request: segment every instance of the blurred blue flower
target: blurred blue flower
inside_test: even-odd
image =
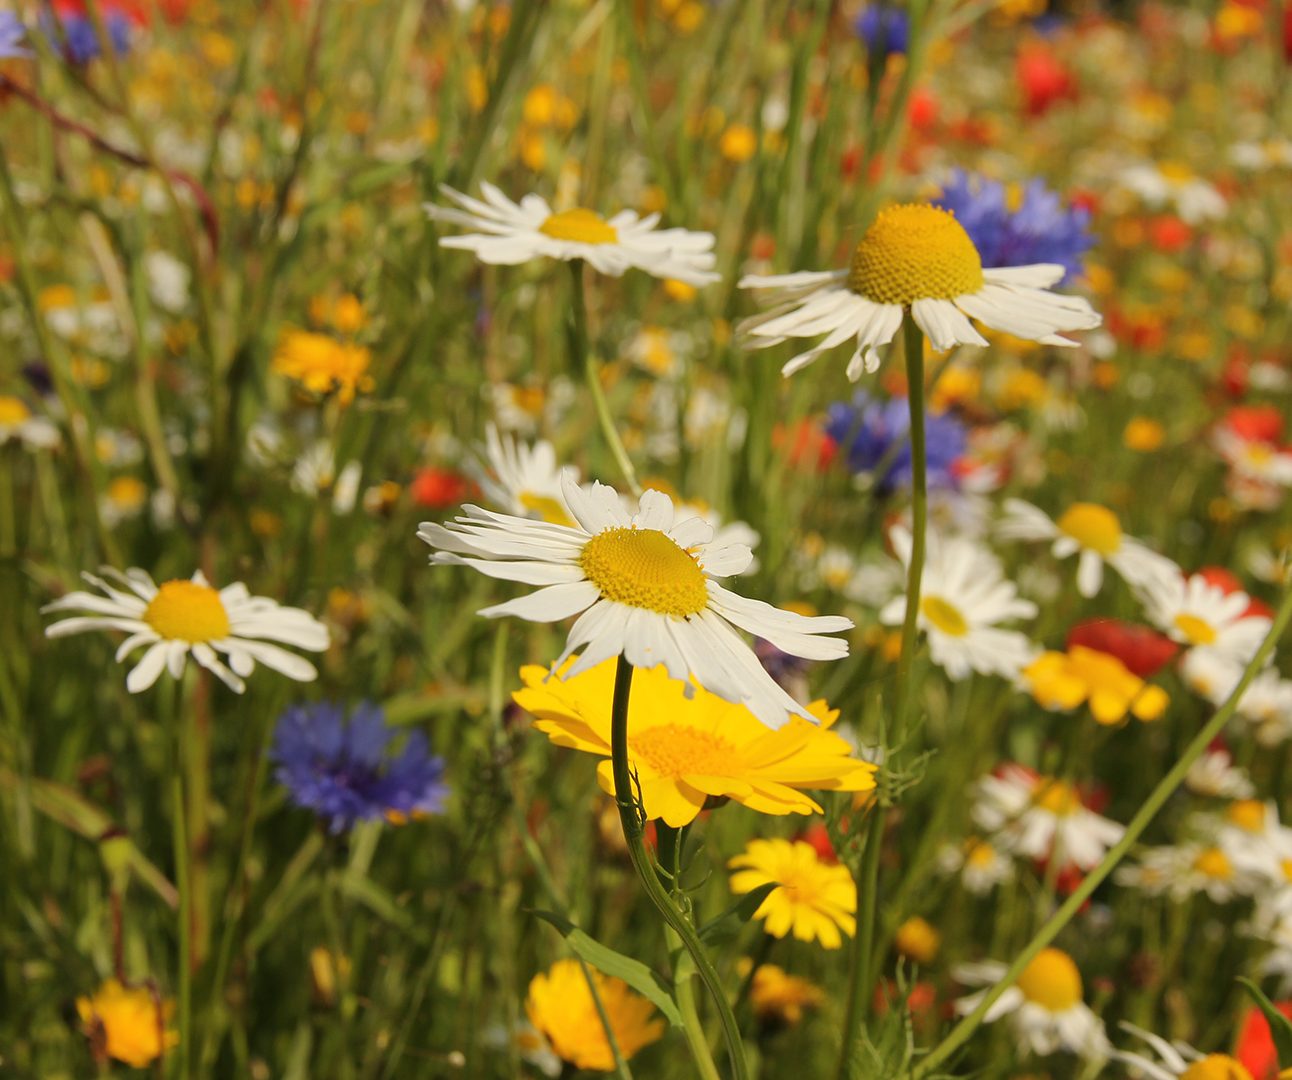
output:
[[[430,754],[424,734],[411,732],[396,755],[386,753],[398,730],[387,725],[381,708],[365,703],[356,706],[347,722],[343,708],[334,702],[289,707],[278,720],[270,757],[277,763],[276,778],[287,788],[294,802],[328,820],[332,833],[345,831],[361,820],[380,819],[391,811],[403,814],[440,811],[448,790],[443,778],[443,760]]]
[[[58,14],[65,40],[65,55],[69,62],[78,65],[84,65],[101,55],[100,42],[93,23],[87,15],[72,11],[65,11]],[[103,14],[104,24],[115,53],[122,56],[130,50],[132,29],[130,19],[120,11],[104,10]],[[54,47],[59,48],[60,37],[47,13],[41,20],[42,28]]]
[[[21,46],[26,33],[25,26],[16,14],[10,11],[0,11],[0,59],[26,58],[32,55],[31,51]]]
[[[1049,263],[1063,265],[1066,271],[1065,281],[1082,272],[1081,258],[1093,244],[1089,210],[1080,207],[1064,208],[1057,194],[1051,191],[1039,180],[1033,180],[1024,187],[1016,207],[1011,208],[1010,194],[1003,184],[956,170],[934,204],[953,212],[976,246],[987,268]]]
[[[907,50],[909,30],[909,20],[905,11],[900,8],[881,5],[868,5],[855,19],[853,25],[854,31],[865,43],[872,56],[884,57],[894,54],[904,54]]]
[[[849,467],[856,473],[871,475],[876,491],[885,495],[910,484],[913,475],[909,437],[909,407],[906,399],[876,400],[863,391],[856,394],[851,403],[840,402],[829,407],[825,430],[846,455]],[[927,483],[930,489],[953,489],[957,485],[952,466],[966,451],[966,430],[961,422],[949,414],[925,413]]]

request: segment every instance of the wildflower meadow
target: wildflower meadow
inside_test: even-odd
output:
[[[1292,1065],[1292,434],[1292,6],[1270,0],[0,0],[0,1076],[17,1080],[359,1080],[617,1077],[621,1080],[1290,1080]]]

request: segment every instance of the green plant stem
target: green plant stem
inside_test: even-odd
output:
[[[1192,766],[1228,723],[1247,689],[1269,659],[1292,618],[1292,589],[1285,595],[1271,628],[1237,685],[1220,708],[1189,744],[1180,758],[1156,786],[1128,824],[1121,840],[1114,845],[1014,960],[1000,981],[990,989],[976,1008],[962,1019],[913,1073],[914,1080],[927,1077],[951,1058],[978,1028],[987,1012],[1006,990],[1013,985],[1030,962],[1051,943],[1135,844],[1168,799],[1183,782]]]
[[[693,973],[689,970],[682,973],[675,983],[675,997],[683,1022],[683,1028],[696,1066],[702,1080],[721,1080],[721,1076],[713,1059],[705,1033],[696,1008],[693,978]],[[669,938],[676,937],[670,933]]]
[[[190,1043],[192,1036],[192,980],[191,957],[192,918],[191,905],[191,886],[188,863],[188,841],[185,825],[185,798],[181,776],[183,769],[178,769],[172,783],[173,838],[176,886],[179,892],[178,921],[179,954],[178,977],[178,1068],[180,1080],[186,1080],[189,1076]]]
[[[696,930],[663,885],[643,843],[644,817],[634,794],[634,783],[628,760],[628,716],[633,667],[621,654],[618,659],[613,695],[611,729],[611,758],[616,800],[629,857],[647,895],[687,950],[720,1015],[732,1068],[732,1080],[748,1080],[748,1072],[738,1026],[716,970],[706,954]]]
[[[570,346],[572,363],[582,365],[602,433],[623,476],[633,494],[639,496],[642,490],[630,458],[617,432],[601,382],[600,368],[590,346],[588,335],[586,305],[583,281],[583,260],[577,259],[570,262],[572,273],[572,303],[570,325]]]

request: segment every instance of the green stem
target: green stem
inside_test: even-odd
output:
[[[687,970],[675,983],[675,997],[683,1022],[683,1028],[696,1066],[702,1080],[721,1080],[721,1076],[713,1059],[705,1033],[696,1008],[693,974]]]
[[[190,1043],[192,1035],[191,904],[191,886],[188,863],[188,842],[185,825],[185,810],[182,769],[178,769],[172,783],[173,833],[176,884],[179,894],[178,918],[179,956],[178,983],[179,1006],[178,1013],[178,1063],[180,1080],[186,1080],[189,1076]]]
[[[1121,840],[1113,846],[1055,913],[1041,928],[1010,966],[1001,980],[990,989],[976,1008],[963,1018],[913,1073],[914,1080],[929,1076],[955,1054],[982,1022],[987,1011],[1019,977],[1030,962],[1051,943],[1135,844],[1169,798],[1183,782],[1190,769],[1231,718],[1248,687],[1266,664],[1292,618],[1292,589],[1286,593],[1270,630],[1237,685],[1221,707],[1189,744],[1180,758],[1156,786],[1128,824]]]
[[[613,696],[611,728],[611,758],[616,801],[630,859],[647,895],[687,950],[720,1015],[732,1068],[732,1080],[748,1080],[748,1072],[738,1026],[716,970],[706,954],[696,930],[663,885],[643,843],[644,816],[634,794],[634,784],[628,761],[628,717],[633,666],[621,654],[618,659]]]
[[[570,324],[570,346],[572,363],[582,363],[600,427],[620,470],[633,494],[639,496],[642,490],[630,458],[617,432],[601,382],[600,368],[590,346],[588,335],[586,305],[583,283],[583,260],[577,259],[570,262],[573,279],[572,310]]]

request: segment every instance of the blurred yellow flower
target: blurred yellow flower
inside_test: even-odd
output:
[[[353,401],[356,392],[371,390],[374,384],[367,372],[371,360],[368,348],[341,342],[323,334],[291,329],[283,333],[272,362],[272,370],[296,381],[311,393],[323,396],[336,393],[341,404],[346,405]]]
[[[723,133],[718,144],[721,154],[730,161],[740,163],[747,161],[753,157],[757,150],[757,135],[747,124],[733,123]]]
[[[76,1009],[94,1048],[97,1057],[114,1059],[135,1068],[145,1068],[179,1042],[179,1035],[166,1027],[174,1011],[174,1002],[155,997],[153,992],[143,987],[127,988],[115,979],[107,979],[92,996],[77,998]]]
[[[1095,720],[1102,725],[1118,724],[1124,720],[1128,711],[1142,722],[1160,719],[1169,704],[1169,697],[1161,688],[1147,683],[1133,673],[1115,656],[1075,644],[1067,653],[1045,652],[1023,671],[1023,677],[1035,700],[1045,708],[1070,711],[1086,701]]]
[[[900,954],[920,964],[928,965],[937,957],[941,943],[941,933],[926,920],[918,916],[912,916],[903,922],[896,932],[894,944]]]
[[[734,870],[729,883],[733,894],[743,895],[769,882],[780,886],[769,893],[753,917],[764,920],[764,930],[773,937],[783,938],[791,931],[796,939],[810,942],[818,939],[825,949],[840,948],[843,935],[855,935],[856,888],[852,876],[845,866],[824,862],[813,846],[805,842],[780,839],[752,839],[742,854],[729,859],[728,867]]]
[[[826,999],[825,992],[809,980],[789,974],[775,964],[762,964],[754,973],[750,989],[750,1002],[757,1017],[764,1022],[771,1021],[790,1026],[799,1024],[806,1010],[819,1007]],[[740,966],[747,969],[750,963],[746,960]]]
[[[559,1057],[580,1069],[612,1073],[615,1068],[614,1056],[581,964],[575,959],[561,959],[531,980],[525,1004],[528,1019],[548,1040],[552,1049]],[[620,1054],[627,1061],[643,1047],[658,1040],[666,1030],[663,1020],[654,1016],[654,1006],[645,998],[633,992],[625,982],[588,968]]]
[[[1132,451],[1144,453],[1155,451],[1162,446],[1165,438],[1165,432],[1162,423],[1149,417],[1135,416],[1127,424],[1123,433],[1123,443],[1126,448]]]

